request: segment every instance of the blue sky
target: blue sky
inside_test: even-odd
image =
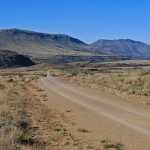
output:
[[[88,43],[94,42],[98,39],[110,39],[129,38],[135,40],[139,40],[150,44],[150,0],[0,0],[0,29],[13,28],[18,28],[51,33],[60,33],[67,34],[80,39]]]

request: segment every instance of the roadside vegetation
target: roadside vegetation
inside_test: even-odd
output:
[[[132,80],[127,83],[128,85],[124,90],[128,92],[129,94],[133,94],[145,96],[149,97],[150,95],[150,70],[148,71],[146,70],[139,74],[138,78],[137,78],[134,80]]]
[[[51,149],[55,150],[62,149],[70,149],[74,150],[82,148],[83,149],[110,149],[109,148],[118,149],[115,147],[120,147],[122,150],[123,146],[121,145],[117,145],[113,142],[102,143],[99,138],[98,145],[89,145],[89,143],[86,143],[78,137],[63,125],[64,122],[60,119],[65,117],[59,110],[55,110],[55,108],[50,108],[45,105],[48,100],[48,98],[44,90],[39,88],[37,85],[37,80],[41,77],[45,77],[47,72],[51,67],[45,64],[43,65],[38,65],[30,67],[25,68],[11,69],[6,69],[0,70],[0,149],[7,150],[36,150]],[[83,135],[92,133],[88,129],[82,128],[78,128],[75,132]],[[60,71],[55,69],[53,76],[60,76]],[[66,110],[67,115],[72,110]],[[76,74],[72,76],[78,76]],[[74,124],[71,125],[74,126]]]
[[[25,67],[23,73],[23,69],[14,69],[0,70],[0,102],[0,149],[7,150],[18,150],[23,149],[27,150],[34,149],[41,149],[45,146],[43,141],[33,136],[37,133],[35,131],[39,129],[34,126],[33,127],[32,113],[30,109],[32,106],[34,102],[34,97],[30,91],[28,86],[31,86],[31,82],[35,81],[43,74],[41,73],[31,72],[27,73]]]
[[[83,63],[81,62],[77,63],[73,63],[66,66],[59,66],[59,71],[56,69],[53,70],[53,76],[59,76],[64,79],[72,83],[100,90],[109,93],[107,94],[112,94],[117,95],[126,99],[136,100],[145,104],[148,105],[150,104],[150,61],[121,61],[123,62],[95,63],[87,63],[89,62]]]
[[[55,131],[55,127],[59,125],[58,119],[49,108],[42,103],[47,100],[47,96],[44,92],[44,90],[40,89],[36,86],[37,79],[41,77],[46,76],[46,70],[50,67],[46,65],[38,65],[40,66],[28,67],[29,68],[8,69],[0,70],[0,110],[0,149],[7,150],[38,150],[49,149],[58,144],[61,139],[60,135],[56,129]],[[68,134],[66,130],[65,131],[61,131],[61,133]]]

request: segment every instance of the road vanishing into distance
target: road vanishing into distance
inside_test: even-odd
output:
[[[145,109],[145,107],[135,106],[132,104],[126,103],[125,101],[117,100],[113,97],[109,96],[105,96],[101,95],[98,91],[96,92],[93,90],[86,88],[76,86],[68,83],[56,77],[53,77],[48,74],[47,77],[38,79],[40,83],[44,86],[47,91],[50,91],[61,97],[63,97],[64,101],[68,102],[73,105],[71,106],[73,107],[75,106],[80,108],[86,110],[87,113],[92,114],[97,117],[96,118],[94,122],[93,120],[93,126],[98,126],[96,127],[100,129],[100,131],[105,130],[109,133],[106,134],[109,135],[110,133],[110,137],[116,136],[120,136],[120,141],[122,141],[126,146],[127,144],[127,149],[133,149],[150,150],[150,111],[149,109]],[[86,116],[85,120],[89,120],[88,116]],[[116,131],[114,132],[111,131]]]

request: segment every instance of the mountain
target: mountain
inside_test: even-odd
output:
[[[23,67],[35,65],[35,64],[31,59],[30,61],[29,57],[24,56],[15,52],[10,51],[6,50],[0,50],[0,68],[16,67]]]
[[[120,39],[118,40],[99,40],[91,44],[90,45],[94,47],[104,49],[107,54],[116,55],[122,55],[135,56],[146,57],[150,57],[150,45],[144,43],[139,41],[136,41],[128,39]]]
[[[98,58],[102,59],[101,58],[101,56],[106,57],[106,58],[111,57],[111,61],[113,55],[114,59],[115,60],[116,60],[115,56],[116,57],[124,59],[127,59],[127,56],[129,59],[138,58],[150,58],[150,45],[148,45],[144,43],[127,39],[113,40],[99,40],[89,45],[80,40],[64,34],[50,34],[31,31],[18,29],[15,28],[13,29],[0,30],[0,50],[5,50],[5,49],[16,52],[23,55],[26,55],[33,58],[35,60],[36,58],[41,59],[49,59],[58,56],[57,59],[61,58],[63,57],[60,56],[65,56],[62,58],[66,58],[70,61],[71,59],[76,60],[80,59],[78,58],[84,58],[81,56],[88,56],[87,58],[91,60],[95,60],[95,58],[97,62]],[[100,56],[100,57],[97,57],[93,58],[93,56]],[[68,58],[70,55],[69,60]],[[78,56],[80,57],[75,57]]]
[[[71,37],[67,35],[61,34],[50,34],[35,32],[26,30],[14,29],[8,29],[4,30],[0,30],[0,49],[4,50],[7,49],[13,51],[15,51],[21,54],[23,54],[34,57],[52,56],[59,55],[90,55],[95,53],[96,49],[97,48],[93,48],[87,44],[75,38]],[[101,53],[101,51],[98,51],[98,53]]]

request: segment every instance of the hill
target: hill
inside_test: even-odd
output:
[[[120,39],[118,40],[99,40],[91,44],[90,45],[94,47],[104,49],[107,54],[116,55],[124,55],[133,56],[146,57],[150,57],[150,45],[144,43],[139,41],[136,41],[128,39]]]
[[[28,57],[22,55],[15,52],[9,51],[7,50],[3,51],[5,50],[0,50],[0,68],[4,68],[15,67],[24,67],[34,65],[35,63],[31,61]]]
[[[36,32],[24,30],[16,29],[8,29],[4,30],[0,30],[0,49],[4,50],[6,49],[30,56],[37,57],[57,55],[90,55],[95,53],[96,49],[81,41],[75,38],[71,37],[67,35],[61,34],[49,34]],[[101,53],[101,51],[97,51],[97,53]]]
[[[3,50],[8,49],[6,50],[14,51],[20,54],[26,55],[30,57],[33,57],[34,60],[39,59],[43,60],[44,59],[48,60],[52,59],[52,61],[59,62],[60,58],[61,58],[64,63],[64,59],[68,59],[65,62],[85,60],[89,61],[89,60],[93,61],[112,60],[120,60],[141,59],[150,58],[150,45],[138,41],[128,40],[130,39],[110,40],[99,40],[89,45],[80,40],[64,34],[50,34],[31,31],[26,30],[14,29],[16,28],[12,29],[0,30],[0,50]]]

